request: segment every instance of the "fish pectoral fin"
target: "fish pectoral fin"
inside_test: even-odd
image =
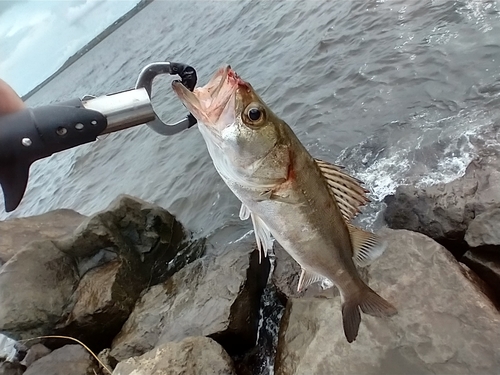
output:
[[[249,209],[246,205],[242,203],[240,210],[239,215],[240,220],[247,220],[250,216],[251,213]]]
[[[296,201],[295,201],[289,197],[289,195],[280,194],[275,191],[275,189],[271,189],[269,190],[264,192],[260,194],[258,199],[256,200],[258,201],[262,201],[271,200],[280,202],[285,203],[296,203]]]
[[[372,233],[365,231],[350,224],[347,225],[350,233],[353,250],[353,259],[357,265],[363,267],[368,265],[382,254],[385,250],[387,246],[386,241],[381,241],[379,237]]]
[[[273,249],[273,242],[272,235],[268,227],[262,219],[253,213],[249,211],[251,216],[258,250],[259,250],[259,264],[261,263],[262,255],[267,258],[268,251]]]
[[[333,195],[345,220],[349,221],[360,212],[360,207],[371,201],[366,196],[367,190],[361,186],[361,181],[353,177],[342,171],[342,167],[317,159],[315,161],[328,184],[331,192]]]
[[[306,271],[303,267],[301,273],[299,280],[297,291],[300,292],[306,288],[313,283],[321,281],[325,279],[324,277],[316,273],[311,271]]]

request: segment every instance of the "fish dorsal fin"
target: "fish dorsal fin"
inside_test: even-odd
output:
[[[342,171],[342,167],[317,159],[315,160],[328,184],[331,192],[335,198],[345,220],[349,222],[355,216],[360,212],[360,207],[370,201],[366,196],[367,190],[360,186],[361,181],[353,177]]]
[[[306,271],[303,267],[301,273],[299,280],[297,291],[300,292],[312,284],[319,281],[321,281],[325,278],[320,275],[311,271]]]
[[[369,264],[380,256],[384,252],[387,245],[385,242],[381,241],[379,237],[372,233],[365,231],[350,224],[347,225],[350,233],[353,250],[353,259],[357,265],[363,267]]]
[[[241,220],[246,220],[251,217],[254,229],[254,232],[259,253],[259,264],[261,263],[262,255],[267,258],[268,251],[272,250],[273,244],[272,234],[271,233],[265,222],[256,215],[250,211],[250,210],[246,205],[242,203],[240,210],[239,216]]]

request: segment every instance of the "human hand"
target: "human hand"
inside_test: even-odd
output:
[[[4,81],[0,78],[0,115],[10,114],[21,110],[25,108],[25,104],[22,100],[12,88]]]

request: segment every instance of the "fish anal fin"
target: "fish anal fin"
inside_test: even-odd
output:
[[[307,288],[310,285],[316,282],[321,281],[325,278],[324,277],[318,274],[311,271],[306,271],[303,267],[301,273],[299,280],[297,291],[300,292]]]
[[[351,176],[344,172],[342,167],[318,159],[314,159],[327,183],[332,194],[338,204],[345,221],[349,221],[360,212],[360,207],[363,206],[370,201],[366,195],[368,191],[361,186],[361,181]]]
[[[342,314],[344,333],[348,342],[351,343],[355,340],[358,334],[361,320],[360,310],[366,314],[378,317],[390,317],[397,314],[397,309],[391,304],[380,296],[370,288],[368,286],[362,293],[356,294],[351,298],[344,301],[342,305]]]
[[[347,225],[350,233],[353,250],[353,261],[359,266],[363,267],[369,264],[380,256],[388,245],[376,235],[370,232],[365,231],[350,224]]]

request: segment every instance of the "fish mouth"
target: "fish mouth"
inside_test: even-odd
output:
[[[172,86],[175,92],[186,107],[200,123],[219,132],[234,122],[236,118],[236,95],[239,87],[248,85],[236,74],[236,72],[228,65],[217,70],[208,83],[202,87],[198,87],[191,92],[178,81],[173,82]]]

